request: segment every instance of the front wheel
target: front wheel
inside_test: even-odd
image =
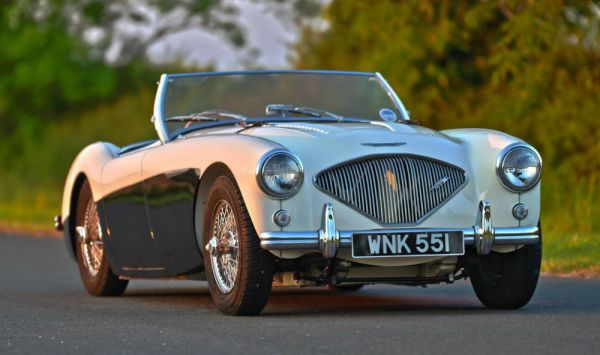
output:
[[[203,237],[204,243],[204,263],[210,292],[213,300],[217,306],[223,313],[231,315],[252,315],[257,314],[265,307],[271,291],[274,269],[274,259],[268,252],[261,249],[259,239],[255,231],[236,183],[232,176],[226,175],[216,179],[208,195],[205,212]]]
[[[475,292],[481,302],[488,308],[501,309],[517,309],[527,304],[532,297],[538,282],[541,264],[542,250],[541,238],[539,243],[534,245],[526,245],[515,251],[507,253],[492,253],[484,256],[472,255],[466,266]]]

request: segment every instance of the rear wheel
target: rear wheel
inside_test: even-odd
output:
[[[81,278],[85,288],[91,294],[95,296],[117,296],[122,294],[126,289],[128,282],[127,280],[120,280],[111,270],[104,248],[103,238],[99,215],[96,204],[93,200],[89,183],[86,180],[79,193],[76,217],[76,223],[75,234],[77,238],[76,246],[77,259]]]
[[[527,304],[533,296],[538,280],[541,266],[542,246],[541,242],[534,245],[526,245],[515,251],[507,253],[499,253],[493,252],[486,256],[473,255],[467,266],[472,285],[480,301],[489,308],[500,309],[517,309]]]
[[[261,249],[259,239],[255,231],[236,183],[229,174],[216,179],[208,195],[204,219],[204,261],[207,278],[212,298],[217,306],[223,313],[231,315],[250,315],[257,314],[266,306],[271,290],[274,268],[274,259],[268,252]]]

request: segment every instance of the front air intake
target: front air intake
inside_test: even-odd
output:
[[[458,167],[439,161],[423,157],[411,155],[383,155],[351,161],[323,171],[316,176],[314,181],[316,186],[322,191],[383,225],[417,225],[446,202],[466,184],[467,179],[464,171]]]

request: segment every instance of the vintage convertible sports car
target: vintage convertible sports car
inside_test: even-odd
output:
[[[519,139],[500,132],[483,129],[456,129],[437,132],[413,122],[402,102],[379,73],[324,71],[253,71],[162,75],[158,86],[152,120],[159,139],[119,147],[102,141],[88,146],[76,157],[66,180],[61,216],[56,216],[56,228],[63,229],[68,248],[77,261],[84,287],[95,296],[121,295],[132,278],[184,278],[207,280],[214,303],[223,313],[237,315],[256,314],[266,306],[272,286],[324,285],[336,290],[356,290],[366,284],[427,285],[469,277],[480,301],[490,308],[517,308],[526,304],[533,295],[539,275],[541,259],[540,194],[541,157],[533,147]]]

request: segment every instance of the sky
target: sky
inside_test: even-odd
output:
[[[171,62],[178,59],[191,66],[211,64],[218,70],[231,70],[247,68],[245,64],[250,52],[247,48],[241,51],[219,35],[197,29],[192,29],[167,36],[151,46],[148,51],[149,58],[154,62],[158,63]],[[254,48],[259,51],[253,66],[270,69],[288,68],[291,53],[290,46],[298,39],[298,29],[294,24],[281,20],[263,4],[239,0],[230,1],[237,5],[240,11],[239,22],[245,31],[248,48]]]

